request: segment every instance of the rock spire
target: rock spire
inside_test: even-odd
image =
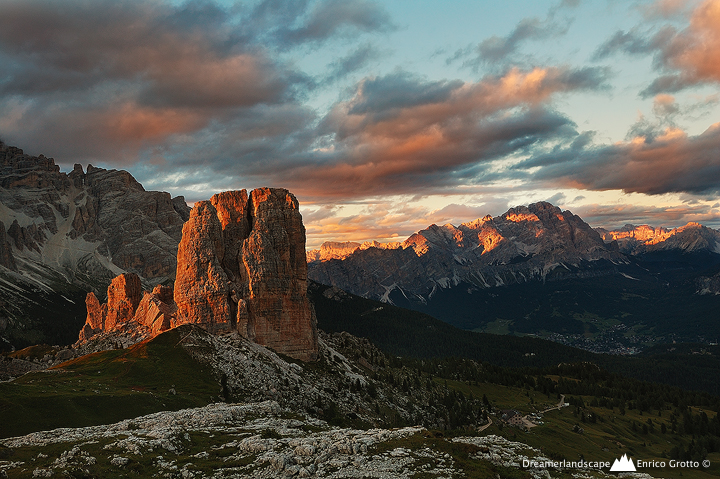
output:
[[[316,321],[307,294],[307,267],[305,259],[305,231],[296,198],[285,189],[259,188],[248,194],[246,190],[225,192],[215,195],[210,200],[196,203],[184,228],[179,250],[174,298],[179,310],[174,324],[197,323],[214,332],[236,330],[242,335],[260,344],[292,357],[306,361],[316,359],[318,350]]]

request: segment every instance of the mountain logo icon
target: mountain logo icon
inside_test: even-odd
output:
[[[630,460],[625,453],[619,460],[617,458],[614,462],[609,472],[636,472],[636,468],[631,458]]]

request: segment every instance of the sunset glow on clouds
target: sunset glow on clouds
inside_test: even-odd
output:
[[[326,241],[400,240],[432,223],[458,223],[534,201],[548,200],[581,216],[595,226],[616,227],[628,222],[674,227],[693,221],[720,227],[720,0],[627,2],[570,0],[558,1],[464,2],[339,0],[167,1],[6,0],[0,3],[0,138],[31,153],[52,156],[67,170],[75,163],[127,169],[147,188],[185,195],[190,203],[226,189],[274,186],[289,188],[300,200],[311,247]]]

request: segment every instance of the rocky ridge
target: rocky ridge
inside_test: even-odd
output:
[[[231,405],[219,403],[201,408],[158,413],[104,426],[54,430],[1,441],[7,447],[35,455],[28,461],[0,461],[0,471],[10,474],[32,471],[33,477],[52,477],[57,474],[78,473],[103,470],[108,478],[140,470],[149,476],[217,479],[235,477],[273,478],[280,477],[357,478],[393,479],[414,477],[443,478],[466,477],[466,472],[458,458],[460,449],[471,452],[471,460],[490,464],[489,470],[500,474],[509,468],[519,468],[523,460],[548,461],[537,449],[496,436],[437,439],[423,427],[360,430],[348,428],[332,428],[326,422],[307,416],[299,416],[272,401]],[[599,478],[616,477],[597,470],[559,469],[563,473],[572,478]],[[553,477],[547,469],[528,469],[529,476],[535,479]],[[43,454],[44,447],[65,444],[60,454]],[[648,474],[630,473],[623,476],[633,478],[650,478]],[[444,441],[452,454],[432,446]],[[200,441],[200,436],[209,437],[209,441]]]
[[[188,218],[190,209],[181,196],[173,198],[166,192],[146,191],[127,171],[109,170],[88,165],[87,170],[76,164],[70,173],[61,172],[52,158],[30,156],[20,149],[0,143],[0,346],[11,338],[14,344],[28,344],[59,339],[45,337],[49,322],[57,321],[58,311],[67,316],[65,321],[78,322],[85,290],[103,291],[114,277],[125,272],[137,273],[148,287],[172,280],[175,274],[177,249],[184,221]]]
[[[342,260],[346,258],[357,251],[362,251],[369,248],[388,249],[398,249],[403,247],[403,243],[382,243],[375,241],[368,241],[363,243],[349,242],[326,242],[321,245],[320,249],[307,251],[306,258],[308,263],[320,261],[321,262],[336,259]]]
[[[78,335],[81,343],[90,339],[99,333],[118,331],[132,334],[133,341],[137,342],[154,336],[170,328],[175,318],[177,308],[173,300],[173,289],[167,286],[157,285],[151,292],[147,291],[143,292],[140,279],[135,273],[123,273],[112,280],[107,292],[108,303],[101,304],[93,292],[88,293],[86,299],[87,316],[85,324]]]
[[[416,370],[389,368],[390,359],[366,341],[346,334],[321,335],[319,348],[320,362],[317,366],[287,361],[273,352],[240,336],[237,332],[215,335],[193,325],[186,325],[176,332],[178,346],[212,369],[223,388],[214,403],[204,407],[160,412],[101,426],[56,429],[0,440],[0,470],[10,477],[25,474],[43,478],[65,473],[117,477],[132,473],[145,477],[253,477],[386,478],[409,477],[465,477],[468,463],[484,465],[500,478],[519,468],[523,459],[547,460],[541,452],[526,445],[494,436],[472,436],[482,432],[479,427],[468,427],[468,435],[446,440],[436,429],[446,429],[451,406],[447,404],[447,390],[433,380],[425,387],[404,388],[401,384],[415,381]],[[607,477],[601,471],[568,469],[562,473],[574,477]],[[451,407],[470,412],[481,410],[481,400],[464,398],[467,404]],[[531,477],[554,477],[546,469],[527,469]],[[354,418],[358,426],[336,423],[339,416]],[[481,415],[468,419],[468,425],[484,425]],[[62,366],[42,374],[62,374]],[[393,427],[392,422],[403,422],[412,426]]]
[[[190,212],[182,197],[171,198],[168,193],[147,191],[127,171],[107,170],[89,165],[86,172],[77,163],[71,173],[62,173],[52,158],[30,156],[18,148],[8,146],[0,142],[0,205],[0,218],[14,258],[50,266],[62,272],[70,282],[87,285],[86,275],[95,278],[111,278],[121,271],[133,272],[146,279],[160,281],[165,278],[173,278],[175,273],[175,258],[183,224]]]
[[[363,296],[389,300],[389,295],[395,288],[422,301],[427,300],[439,288],[450,288],[464,282],[478,288],[484,288],[584,274],[585,268],[597,265],[612,269],[612,265],[627,262],[614,244],[606,245],[598,233],[580,218],[548,203],[541,202],[508,210],[505,214],[494,218],[489,216],[456,227],[449,224],[442,226],[434,225],[411,236],[397,246],[382,248],[372,246],[355,248],[350,255],[345,254],[355,245],[343,246],[336,259],[322,260],[324,254],[310,252],[309,257],[321,258],[309,264],[309,277],[318,282],[335,286]]]
[[[646,225],[639,226],[628,224],[618,230],[609,231],[601,228],[596,229],[606,243],[617,242],[620,251],[628,254],[635,255],[653,252],[675,250],[685,252],[709,251],[715,253],[720,253],[720,232],[691,221],[686,226],[670,229],[660,227],[656,228]]]
[[[401,424],[419,424],[438,429],[457,427],[451,420],[459,420],[470,427],[484,425],[483,404],[478,398],[458,397],[456,401],[462,404],[463,415],[452,419],[450,409],[454,405],[446,403],[447,390],[414,369],[393,367],[390,358],[365,339],[357,338],[346,333],[320,334],[318,345],[318,361],[311,363],[296,361],[242,337],[235,331],[219,335],[210,333],[197,325],[187,324],[166,332],[168,339],[162,335],[149,341],[171,342],[173,349],[180,348],[197,362],[197,370],[216,381],[218,391],[211,401],[257,402],[272,399],[285,408],[310,414],[335,424],[345,424],[350,420],[365,427],[377,427]],[[68,364],[34,362],[34,370],[57,366],[42,373],[62,376],[66,366],[85,361],[81,356],[116,349],[127,349],[129,357],[143,353],[147,340],[139,344],[130,331],[119,329],[99,334],[69,350],[60,351],[65,359],[77,358]],[[97,390],[89,395],[114,393]],[[178,395],[182,392],[183,385],[177,384]]]

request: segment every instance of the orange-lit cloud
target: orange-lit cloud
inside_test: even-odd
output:
[[[664,0],[651,4],[637,29],[618,33],[598,48],[595,58],[602,60],[619,51],[654,58],[652,74],[639,89],[645,88],[642,110],[647,113],[631,126],[625,139],[611,144],[594,125],[589,119],[599,111],[578,112],[583,94],[619,95],[617,66],[583,66],[583,60],[560,44],[579,22],[569,17],[586,6],[574,0],[564,0],[540,15],[511,21],[509,30],[484,40],[475,33],[457,60],[466,67],[417,65],[424,60],[397,57],[392,42],[379,46],[385,35],[405,29],[379,2],[368,0],[259,0],[231,6],[217,1],[0,0],[0,137],[32,154],[49,154],[65,167],[77,162],[130,169],[146,187],[186,195],[189,201],[205,199],[222,189],[280,186],[288,188],[302,201],[312,238],[365,240],[404,237],[432,223],[457,223],[504,212],[518,190],[544,189],[551,200],[563,203],[565,188],[659,194],[673,191],[707,196],[720,192],[720,130],[715,124],[702,134],[686,120],[707,113],[720,97],[705,90],[694,99],[678,90],[720,84],[720,0],[692,3]],[[640,218],[715,217],[706,205],[697,210],[647,209],[632,214]],[[596,218],[624,213],[598,204]],[[537,53],[554,41],[564,53]],[[445,202],[430,206],[423,199],[433,195]],[[378,64],[379,57],[395,62]]]
[[[655,55],[655,68],[663,74],[654,80],[642,93],[645,97],[665,92],[676,92],[695,85],[709,83],[715,84],[720,83],[720,64],[717,60],[720,56],[720,0],[705,0],[692,11],[688,27],[680,30],[669,24],[643,33],[637,28],[627,32],[619,31],[597,50],[595,56],[598,60],[619,51],[634,55]],[[668,17],[687,8],[688,3],[664,0],[654,4],[646,10],[650,16]]]
[[[544,107],[552,96],[563,92],[601,88],[605,77],[604,69],[573,70],[566,68],[536,68],[528,71],[513,69],[501,76],[489,76],[475,83],[453,81],[429,82],[403,72],[362,80],[353,98],[335,105],[321,123],[319,133],[326,138],[330,149],[315,152],[316,161],[308,160],[288,165],[289,173],[284,177],[301,194],[317,198],[353,197],[391,191],[396,194],[409,192],[425,186],[450,185],[473,176],[490,161],[548,139],[575,134],[572,123],[565,117]]]
[[[82,1],[9,0],[0,3],[0,61],[4,66],[0,81],[0,114],[3,139],[37,152],[45,152],[73,162],[97,162],[127,166],[142,159],[152,149],[166,151],[189,143],[226,142],[231,134],[251,142],[279,141],[267,132],[283,130],[286,120],[273,127],[263,121],[268,110],[296,111],[293,115],[312,116],[311,109],[301,106],[298,99],[315,81],[275,55],[275,51],[331,40],[337,36],[349,38],[358,33],[392,29],[387,13],[374,2],[317,1],[312,3],[281,0],[260,3],[248,8],[229,8],[211,1],[173,4],[159,0],[117,2],[112,0]],[[261,121],[233,134],[237,125],[249,126],[247,119],[259,115]]]
[[[717,194],[720,190],[720,123],[715,123],[700,135],[690,136],[680,128],[670,127],[612,145],[590,147],[580,151],[567,150],[546,155],[539,155],[516,166],[517,169],[541,168],[532,175],[534,179],[569,186],[594,190],[619,190],[651,194],[674,192],[708,193]]]
[[[676,36],[663,51],[662,58],[667,67],[681,71],[684,81],[697,83],[705,81],[720,82],[720,40],[720,0],[707,0],[696,9],[692,16],[690,25],[687,29]]]

